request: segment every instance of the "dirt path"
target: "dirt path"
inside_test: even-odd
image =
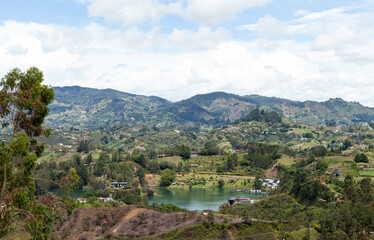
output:
[[[121,221],[114,226],[112,231],[110,232],[116,233],[123,223],[127,221],[141,213],[145,211],[145,209],[137,208],[133,209],[127,214],[127,215],[123,217]]]

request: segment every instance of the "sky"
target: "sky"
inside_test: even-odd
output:
[[[109,88],[136,94],[159,96],[172,101],[178,101],[199,94],[221,91],[243,95],[255,94],[285,98],[302,101],[308,100],[323,101],[336,97],[374,107],[374,0],[182,0],[0,0],[0,77],[4,76],[7,72],[16,67],[22,70],[35,66],[43,71],[46,84],[53,86],[70,86],[75,85],[102,89]]]

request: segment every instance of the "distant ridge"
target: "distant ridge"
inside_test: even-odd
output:
[[[311,124],[321,124],[327,121],[334,121],[338,124],[353,124],[363,122],[374,121],[374,109],[362,105],[356,102],[347,102],[340,98],[330,99],[324,102],[308,101],[303,102],[274,97],[266,97],[258,95],[247,95],[243,96],[222,92],[214,92],[206,94],[200,94],[178,102],[172,102],[156,96],[146,96],[127,93],[111,89],[98,89],[75,86],[68,87],[55,87],[55,101],[50,106],[51,111],[46,122],[52,127],[62,127],[66,128],[73,127],[83,129],[92,129],[122,124],[166,126],[186,125],[190,126],[213,125],[220,125],[233,122],[241,118],[257,107],[270,111],[277,111],[283,117],[293,121]]]

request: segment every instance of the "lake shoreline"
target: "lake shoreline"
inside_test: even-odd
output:
[[[159,187],[154,189],[156,196],[148,197],[149,204],[157,203],[158,204],[166,204],[170,203],[175,205],[192,211],[195,210],[210,210],[217,211],[219,207],[223,204],[228,202],[228,199],[232,197],[237,198],[245,198],[258,199],[268,195],[269,194],[264,194],[247,191],[236,191],[239,189],[231,188],[194,188],[190,190],[189,189],[163,188]]]

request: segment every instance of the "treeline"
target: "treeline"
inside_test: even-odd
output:
[[[277,159],[281,158],[281,153],[280,153],[282,149],[279,145],[273,145],[251,142],[247,144],[246,151],[247,154],[243,158],[248,161],[248,165],[254,168],[268,169],[269,168],[275,163]]]
[[[250,112],[251,113],[241,119],[242,122],[247,121],[254,121],[270,123],[281,123],[282,121],[282,119],[279,113],[275,111],[273,111],[269,112],[264,110],[260,110],[259,108],[256,108]]]
[[[242,205],[240,204],[229,207],[223,204],[220,208],[220,213],[237,215],[242,216],[243,220],[250,223],[251,218],[287,223],[290,222],[296,222],[301,226],[306,228],[306,235],[304,239],[309,239],[312,230],[319,233],[319,239],[327,240],[340,239],[369,239],[369,237],[374,230],[373,183],[370,178],[361,179],[359,182],[355,182],[352,176],[348,175],[344,180],[332,176],[326,177],[325,174],[326,167],[323,161],[317,160],[312,156],[307,159],[294,164],[290,167],[281,167],[280,186],[273,192],[271,196],[251,205]],[[331,185],[335,190],[334,193],[327,185]],[[306,165],[314,166],[314,168],[305,168]],[[318,171],[323,167],[325,171]]]

